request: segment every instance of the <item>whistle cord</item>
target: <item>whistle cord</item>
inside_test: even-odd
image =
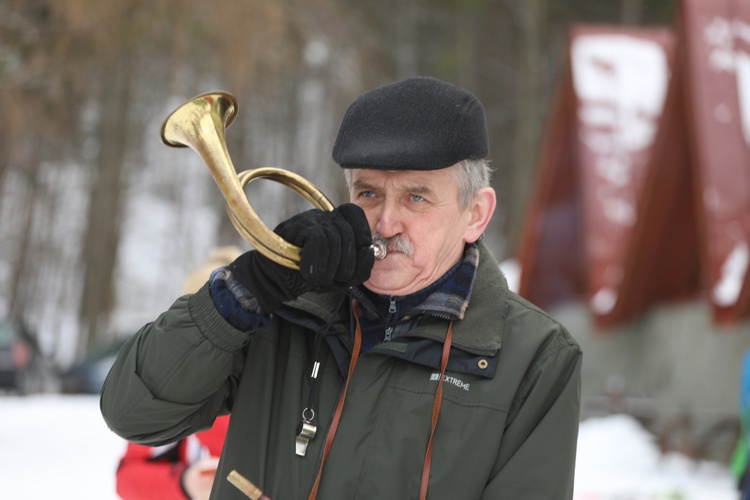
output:
[[[317,334],[315,338],[314,351],[314,361],[312,370],[309,379],[308,398],[306,408],[314,412],[313,407],[316,384],[320,363],[319,361],[320,347],[323,335]]]
[[[305,419],[304,414],[307,414],[309,409],[310,417],[308,423],[312,421],[315,415],[314,406],[317,379],[320,365],[320,349],[323,339],[330,331],[331,326],[334,320],[334,316],[330,317],[323,330],[315,335],[314,346],[314,361],[309,380],[308,398],[307,403],[303,417],[303,422]],[[343,303],[349,295],[345,294],[339,301],[334,311],[338,311]]]

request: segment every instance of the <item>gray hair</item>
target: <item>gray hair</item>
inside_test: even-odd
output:
[[[463,209],[468,208],[474,197],[480,189],[490,186],[491,176],[491,168],[487,159],[467,159],[459,163],[459,167],[456,172],[457,182],[459,190],[459,206]]]
[[[468,159],[460,162],[455,175],[459,190],[458,197],[459,206],[463,209],[468,207],[476,194],[481,189],[490,186],[491,174],[491,170],[488,159]],[[352,169],[348,168],[343,168],[347,186],[351,189],[352,175]]]

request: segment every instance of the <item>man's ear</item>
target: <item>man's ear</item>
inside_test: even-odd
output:
[[[486,227],[491,219],[496,206],[496,194],[493,188],[487,187],[479,190],[475,196],[469,209],[469,221],[464,236],[464,242],[471,243],[477,241],[484,232]]]

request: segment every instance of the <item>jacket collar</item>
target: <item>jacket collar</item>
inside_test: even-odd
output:
[[[469,305],[461,321],[455,321],[453,329],[453,345],[470,352],[481,353],[497,352],[501,347],[509,306],[509,291],[506,279],[501,270],[498,263],[481,239],[478,243],[479,253],[479,263]],[[442,332],[443,339],[446,332]]]

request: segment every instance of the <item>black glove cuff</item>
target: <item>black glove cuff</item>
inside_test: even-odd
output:
[[[298,272],[284,267],[272,261],[256,251],[250,251],[241,255],[233,262],[227,266],[236,280],[246,288],[254,296],[263,312],[271,315],[283,302],[291,300],[310,290],[301,279]]]

